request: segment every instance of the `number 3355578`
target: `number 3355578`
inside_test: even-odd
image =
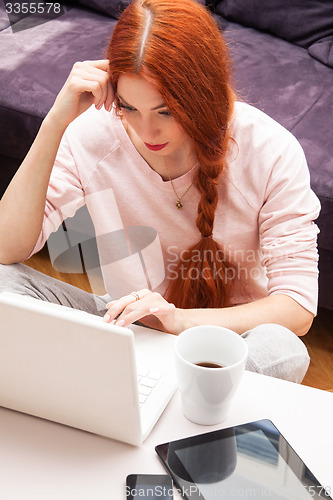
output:
[[[6,12],[9,14],[33,14],[37,13],[42,14],[47,13],[45,14],[53,13],[57,14],[61,13],[61,3],[45,2],[35,2],[30,3],[26,2],[6,2]]]

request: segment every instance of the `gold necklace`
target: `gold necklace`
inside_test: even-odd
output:
[[[177,209],[181,210],[183,207],[183,205],[181,201],[193,185],[194,179],[193,179],[191,183],[187,188],[184,193],[180,196],[178,194],[175,188],[173,181],[171,177],[165,161],[164,157],[161,158],[163,158],[164,166],[170,181],[177,200],[175,204],[177,208]]]

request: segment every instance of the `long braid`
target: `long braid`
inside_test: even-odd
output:
[[[217,181],[222,169],[220,165],[209,166],[209,168],[201,162],[200,167],[197,172],[197,175],[194,183],[200,192],[201,196],[198,206],[198,214],[196,222],[198,228],[204,239],[211,236],[213,230],[215,211],[218,200],[217,185]]]

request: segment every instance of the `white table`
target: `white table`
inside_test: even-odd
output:
[[[134,447],[54,423],[0,408],[0,500],[125,500],[125,478],[128,473],[165,473],[164,469],[154,450],[155,445],[187,436],[264,418],[271,419],[305,462],[323,486],[333,488],[333,394],[252,373],[246,372],[228,418],[222,425],[209,427],[196,425],[186,420],[181,411],[179,392],[177,392],[143,446]],[[180,498],[176,492],[175,498]]]

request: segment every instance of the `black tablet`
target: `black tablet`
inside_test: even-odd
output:
[[[291,500],[305,500],[313,498],[332,498],[331,487],[322,486],[270,420],[260,420],[258,421],[194,436],[159,445],[155,449],[166,468],[171,475],[177,489],[186,500],[210,500],[244,498],[248,499]]]

